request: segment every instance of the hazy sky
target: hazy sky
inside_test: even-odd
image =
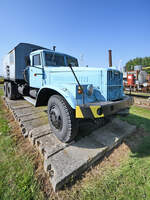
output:
[[[94,67],[104,66],[108,66],[108,49],[112,49],[113,55],[113,65],[124,64],[130,59],[140,56],[142,57],[146,56],[150,56],[150,0],[12,0],[14,1],[6,0],[0,0],[0,61],[4,55],[20,42],[27,42],[43,46],[50,48],[54,45],[56,45],[56,51],[63,52],[75,56],[85,65],[87,64]]]

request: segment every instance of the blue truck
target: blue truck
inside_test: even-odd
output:
[[[129,107],[132,103],[132,99],[124,95],[123,90],[123,74],[119,71],[113,68],[99,68],[79,67],[78,61],[75,57],[62,53],[56,52],[55,48],[52,50],[36,45],[25,43],[20,43],[4,57],[3,63],[4,89],[4,93],[7,98],[14,100],[23,97],[32,103],[36,106],[48,105],[48,116],[50,127],[52,131],[61,142],[70,142],[77,135],[78,129],[78,119],[87,119],[100,121],[104,118],[117,112],[122,109]]]

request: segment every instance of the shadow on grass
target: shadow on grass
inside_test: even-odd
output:
[[[150,156],[150,135],[145,137],[144,137],[142,141],[141,140],[141,144],[139,144],[139,145],[136,152],[134,157],[143,157]]]
[[[129,113],[128,115],[124,116],[118,116],[121,120],[126,121],[130,124],[132,125],[136,125],[136,131],[130,136],[126,139],[125,138],[125,143],[130,149],[133,154],[132,153],[132,157],[145,157],[150,156],[150,115],[150,111],[147,110],[145,114],[145,117],[136,115],[136,113],[134,114]],[[142,114],[144,115],[144,108]],[[149,113],[147,116],[148,111]]]

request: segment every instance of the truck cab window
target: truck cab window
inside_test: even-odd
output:
[[[67,65],[72,64],[74,64],[72,65],[78,67],[78,63],[77,59],[70,56],[68,56],[66,57],[67,61]]]
[[[36,54],[38,55],[34,55],[33,58],[33,65],[41,65],[41,63],[40,54]]]
[[[58,54],[54,52],[55,53],[45,53],[45,62],[46,66],[66,66],[64,60],[64,56],[60,54]]]

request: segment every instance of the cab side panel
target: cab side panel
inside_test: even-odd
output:
[[[29,67],[29,86],[32,88],[36,88],[40,89],[42,86],[43,77],[42,68],[34,67],[30,66],[32,67]]]

